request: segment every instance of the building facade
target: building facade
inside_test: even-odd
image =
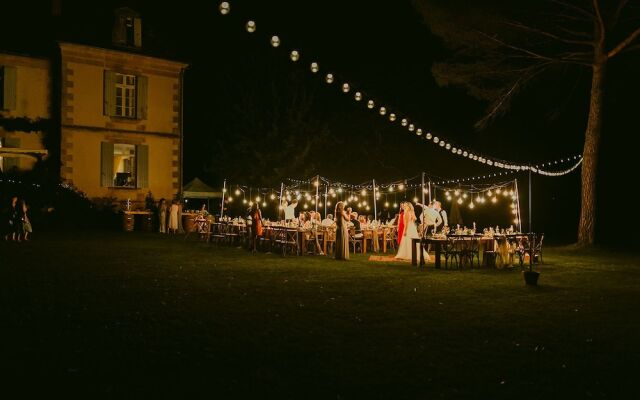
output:
[[[111,198],[117,200],[143,201],[150,191],[155,198],[173,198],[179,194],[181,185],[182,97],[183,76],[186,64],[143,54],[141,39],[142,24],[139,15],[129,9],[116,10],[112,44],[109,48],[66,42],[58,42],[59,55],[52,60],[13,56],[0,54],[0,64],[3,74],[2,116],[35,119],[51,119],[51,107],[59,107],[59,126],[55,126],[59,134],[60,173],[63,181],[74,186],[91,198]],[[11,147],[15,157],[3,157],[4,170],[15,168],[22,170],[32,168],[35,162],[34,150],[44,148],[41,133],[5,132],[0,128],[1,145],[5,148],[4,156],[9,155],[6,148]],[[59,93],[53,93],[52,87],[59,88]],[[23,154],[29,150],[30,160]],[[52,103],[52,94],[59,97]]]
[[[0,53],[0,118],[3,122],[0,126],[0,170],[5,173],[28,170],[33,168],[38,158],[47,155],[43,143],[44,133],[40,128],[40,122],[51,120],[51,71],[49,59],[31,57],[22,55]]]

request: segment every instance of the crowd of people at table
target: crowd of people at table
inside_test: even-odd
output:
[[[318,231],[323,230],[335,230],[335,239],[334,258],[340,260],[349,260],[350,241],[363,239],[365,230],[375,230],[382,227],[391,228],[395,233],[395,242],[397,250],[395,258],[401,260],[412,260],[413,254],[412,244],[416,246],[415,254],[422,250],[424,259],[428,261],[432,258],[423,245],[413,240],[429,236],[443,236],[450,233],[448,216],[440,201],[433,201],[426,204],[406,202],[400,203],[399,211],[394,217],[383,220],[374,219],[372,215],[360,215],[340,200],[336,205],[333,214],[329,213],[323,218],[320,212],[313,210],[296,212],[299,203],[294,199],[290,202],[285,200],[280,207],[280,214],[277,221],[271,221],[263,218],[259,203],[253,203],[246,219],[225,217],[224,221],[247,225],[249,229],[249,246],[254,253],[267,226],[285,226],[289,228],[297,228],[310,234],[308,240],[315,241],[315,254],[324,255],[323,248],[318,239]],[[159,206],[159,215],[161,222],[160,232],[175,232],[177,228],[178,206],[175,201],[169,208],[162,200]],[[194,219],[194,229],[203,232],[207,220],[211,217],[203,204]],[[169,223],[167,228],[162,223],[168,219]],[[475,233],[475,222],[472,230],[467,230]],[[458,229],[458,234],[466,231]]]
[[[315,231],[318,227],[336,228],[335,253],[335,259],[349,260],[349,244],[350,238],[359,239],[363,237],[363,228],[380,226],[384,222],[373,219],[371,215],[360,215],[350,207],[345,207],[345,203],[341,201],[336,204],[334,214],[327,214],[323,220],[320,213],[313,210],[299,212],[297,218],[295,214],[298,203],[295,199],[290,202],[284,201],[281,206],[282,213],[281,218],[287,225]],[[396,259],[410,260],[412,256],[412,240],[427,234],[434,234],[443,230],[448,224],[447,215],[439,201],[435,201],[426,205],[415,203],[419,210],[418,214],[411,202],[402,202],[398,214],[384,224],[397,227],[397,239],[398,251],[396,255]],[[251,209],[249,217],[253,226],[252,241],[252,248],[255,252],[258,237],[262,236],[264,221],[258,204],[254,203]],[[316,235],[313,235],[318,249],[321,248]],[[429,260],[429,254],[425,251],[425,258]],[[319,249],[319,254],[324,254]]]

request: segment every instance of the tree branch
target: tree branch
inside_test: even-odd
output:
[[[613,49],[607,53],[607,57],[610,58],[614,57],[616,55],[623,50],[637,38],[640,36],[640,27],[633,32],[625,39],[621,42]]]
[[[627,4],[629,0],[620,0],[616,9],[612,16],[610,23],[610,29],[613,29],[617,23],[623,9]]]
[[[567,3],[563,1],[557,0],[550,0],[551,2],[572,10],[577,11],[582,14],[592,19],[595,17],[594,15],[585,9],[574,4]]]
[[[573,39],[564,38],[550,32],[546,31],[526,25],[517,21],[513,22],[506,21],[506,24],[522,30],[538,34],[542,36],[566,43],[573,44],[585,45],[589,46],[593,46],[593,41]]]
[[[596,14],[597,20],[598,31],[598,35],[597,39],[599,44],[604,47],[605,33],[605,25],[600,11],[599,0],[593,0],[593,6]]]

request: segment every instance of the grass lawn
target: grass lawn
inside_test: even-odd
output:
[[[217,247],[181,238],[139,233],[48,233],[29,243],[0,243],[0,325],[3,392],[18,389],[24,394],[39,392],[51,395],[57,392],[85,395],[190,396],[205,392],[211,398],[271,397],[348,399],[353,398],[629,398],[635,391],[640,362],[640,257],[598,250],[578,251],[565,248],[547,248],[539,287],[526,287],[518,269],[505,271],[481,269],[454,271],[428,269],[422,272],[404,263],[369,262],[364,255],[344,263],[321,257],[282,257],[278,255],[252,254],[240,249]]]

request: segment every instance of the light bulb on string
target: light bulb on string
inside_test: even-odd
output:
[[[452,144],[446,143],[445,147],[447,150],[451,149],[452,146],[450,145]]]
[[[401,182],[398,186],[399,191],[400,190],[404,190],[405,189],[405,185],[402,183]]]
[[[396,116],[395,113],[391,113],[389,116],[389,120],[392,122],[396,120]]]
[[[421,128],[418,128],[416,131],[416,135],[421,136],[422,134],[423,133]]]
[[[414,124],[409,124],[408,129],[411,132],[415,130],[415,128]]]
[[[299,59],[300,55],[298,51],[296,50],[292,50],[290,54],[290,58],[293,62],[297,62]]]
[[[454,147],[450,150],[452,150],[452,153],[455,153],[453,154],[457,153],[457,148]]]
[[[385,202],[384,205],[384,207],[389,207],[389,203],[387,202]]]
[[[265,202],[263,202],[262,205],[263,207],[267,207],[267,203]]]
[[[497,197],[493,196],[491,201],[493,202],[491,203],[495,203],[493,204],[497,203]]]
[[[445,147],[446,143],[445,141],[440,141],[439,145],[441,146],[439,147]]]
[[[327,206],[331,206],[331,202],[327,201]]]
[[[389,188],[389,192],[393,192],[394,188],[393,185],[390,185]]]
[[[432,133],[428,132],[425,136],[425,137],[427,140],[431,140],[433,138]]]
[[[361,194],[362,196],[366,196],[367,194],[367,193],[366,189],[362,189]]]
[[[230,11],[230,6],[229,2],[225,2],[227,1],[220,3],[219,8],[219,12],[223,15],[227,15]]]
[[[398,206],[398,204],[394,202],[393,205],[394,208],[397,208]]]
[[[452,197],[450,196],[446,196],[447,201],[451,201],[452,199]]]
[[[242,202],[244,203],[242,204],[247,204],[247,200],[245,199],[244,198]]]
[[[462,204],[463,202],[462,198],[458,198],[457,202],[458,204]]]
[[[277,35],[273,35],[271,38],[271,43],[272,47],[276,48],[279,47],[280,43],[280,40],[278,36]]]
[[[317,62],[312,62],[310,66],[310,71],[311,69],[312,73],[317,73],[319,70],[319,66]]]
[[[235,190],[235,195],[238,196],[240,195],[240,190],[238,189]]]
[[[246,24],[246,28],[247,32],[252,33],[254,33],[256,30],[256,25],[255,21],[251,20],[249,20]]]
[[[328,73],[325,78],[327,83],[329,84],[333,83],[334,79],[334,78],[333,74],[329,73]]]
[[[438,144],[440,140],[437,136],[433,138],[433,142],[437,144],[437,142]]]
[[[454,194],[455,196],[459,196],[460,194],[460,192],[457,188],[455,191],[454,189]]]
[[[496,194],[499,194],[497,195],[501,194],[501,188],[497,188],[496,190]]]
[[[348,93],[350,90],[350,85],[347,83],[343,83],[342,87],[342,91],[345,93]]]
[[[468,197],[467,193],[463,193],[462,198],[466,199]]]
[[[228,195],[227,202],[233,202],[233,197],[229,196]]]
[[[356,91],[354,97],[356,101],[360,101],[362,100],[362,96],[361,92],[358,91],[357,93]]]
[[[418,198],[416,197],[414,197],[413,200],[414,203],[417,203],[418,202]]]
[[[475,207],[475,205],[473,201],[471,201],[469,205],[470,210],[471,209],[474,209]]]
[[[404,117],[401,121],[401,125],[404,127],[405,126],[407,126],[408,122],[409,121],[405,118]]]
[[[257,196],[255,200],[257,201],[255,202],[260,202],[261,200],[260,196]]]
[[[386,113],[387,112],[386,107],[382,106],[379,110],[379,114],[382,116],[384,116]]]
[[[253,201],[250,201],[249,204],[249,206],[253,206],[254,202],[253,204]]]
[[[493,195],[491,190],[490,189],[487,193],[488,198],[489,197],[492,197]]]
[[[368,100],[367,105],[367,106],[369,109],[373,109],[375,106],[375,104],[373,100]]]
[[[308,209],[308,204],[305,203],[303,207],[304,209]]]

